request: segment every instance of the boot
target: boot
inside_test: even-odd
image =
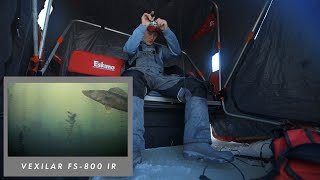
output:
[[[133,97],[133,166],[134,166],[142,162],[141,155],[141,151],[145,149],[145,141],[143,136],[144,134],[145,129],[144,128],[144,100],[138,97],[134,96]]]
[[[212,162],[217,163],[222,163],[234,161],[234,157],[232,153],[228,151],[219,151],[215,150],[211,147],[211,143],[210,127],[208,109],[207,101],[205,98],[193,96],[187,100],[185,110],[185,120],[184,143],[184,149],[183,154],[186,159],[190,159],[194,160],[197,159],[201,159]]]

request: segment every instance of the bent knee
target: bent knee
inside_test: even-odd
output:
[[[196,96],[200,97],[207,98],[207,89],[205,85],[201,82],[193,78],[188,78],[186,79],[187,83],[186,81],[187,87],[187,89],[191,92],[192,96]]]
[[[133,96],[135,96],[139,97],[143,99],[146,94],[147,90],[147,83],[143,73],[139,71],[135,70],[128,70],[124,72],[123,71],[122,76],[128,76],[133,77]]]

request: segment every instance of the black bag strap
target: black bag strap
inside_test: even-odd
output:
[[[292,144],[288,134],[288,131],[285,131],[287,132],[283,132],[285,133],[283,134],[286,142],[288,146],[288,148],[292,148]]]
[[[293,178],[295,180],[303,180],[303,178],[302,178],[293,171],[291,167],[290,167],[288,162],[287,161],[285,168],[285,170],[289,176]]]
[[[284,151],[280,153],[277,160],[275,160],[274,166],[272,170],[265,176],[260,179],[272,179],[278,175],[280,170],[281,165],[287,160],[293,159],[302,160],[315,163],[319,163],[320,165],[320,144],[315,142],[315,141],[311,134],[313,132],[308,129],[304,129],[306,135],[310,141],[311,143],[302,144],[298,146],[294,147],[293,147],[287,131],[277,131],[277,135],[272,141],[270,145],[273,152],[274,152],[274,140],[280,138],[284,138],[288,146]],[[288,162],[285,167],[285,170],[289,176],[290,176],[294,179],[299,180],[303,179],[298,175],[297,175],[289,165]]]
[[[309,129],[303,129],[303,130],[310,141],[300,145],[293,147],[287,131],[283,133],[284,138],[288,146],[289,147],[283,151],[279,156],[279,158],[283,158],[296,159],[304,160],[317,163],[320,163],[320,144],[315,142],[314,138],[312,137],[311,132]]]
[[[311,131],[308,129],[304,129],[304,131],[309,140],[313,143],[316,143],[314,139],[311,134]]]
[[[302,160],[306,161],[320,164],[320,144],[312,143],[306,143],[308,144],[303,144],[293,148],[284,155],[289,159],[295,159]]]
[[[129,63],[130,59],[126,61],[125,64],[125,70],[129,69],[129,68],[137,66],[136,65],[136,61],[134,60],[133,62]]]

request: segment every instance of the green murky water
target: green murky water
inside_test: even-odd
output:
[[[125,83],[26,83],[17,83],[15,84],[10,84],[8,88],[8,152],[9,156],[127,156],[128,128],[128,113],[113,108],[109,113],[103,105],[89,98],[82,94],[82,90],[108,90],[114,87],[119,87],[128,93],[128,85]],[[73,117],[73,121],[69,120]]]

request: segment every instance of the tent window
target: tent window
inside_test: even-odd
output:
[[[45,21],[46,12],[48,7],[48,2],[50,1],[46,0],[44,5],[44,9],[41,10],[38,17],[38,23],[41,29],[43,30]],[[51,14],[53,10],[53,8],[51,5],[50,14]]]
[[[216,54],[212,56],[212,62],[211,60],[212,64],[212,72],[218,71],[219,69],[219,59],[220,55],[219,57],[219,52],[217,53]]]

